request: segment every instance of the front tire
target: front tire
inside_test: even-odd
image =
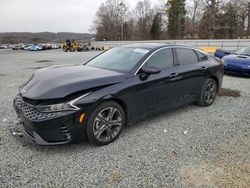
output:
[[[103,103],[96,108],[92,113],[89,118],[87,125],[87,136],[90,143],[97,145],[106,145],[112,142],[118,138],[121,132],[121,131],[125,124],[125,113],[122,107],[117,103],[112,101],[108,101]]]
[[[205,83],[202,90],[198,103],[200,106],[204,106],[204,107],[212,105],[216,97],[218,90],[218,85],[216,81],[212,79],[208,79]]]

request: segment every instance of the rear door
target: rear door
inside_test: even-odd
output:
[[[174,49],[174,53],[176,61],[176,67],[178,67],[178,72],[177,70],[178,75],[181,79],[181,86],[183,94],[182,98],[179,99],[184,99],[192,101],[198,97],[207,78],[208,66],[208,57],[200,52],[189,48],[185,48],[177,47],[175,48]]]

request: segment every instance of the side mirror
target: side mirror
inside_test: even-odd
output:
[[[141,69],[143,73],[140,75],[140,79],[143,80],[147,80],[150,75],[153,74],[157,74],[161,72],[161,71],[158,67],[150,66],[148,67],[144,67]]]
[[[151,66],[147,66],[149,67],[143,67],[142,70],[145,74],[149,75],[153,74],[157,74],[161,72],[161,70],[157,67]]]

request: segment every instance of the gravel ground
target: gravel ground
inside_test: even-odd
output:
[[[11,135],[9,130],[18,126],[12,104],[13,99],[17,92],[19,86],[29,78],[35,69],[52,65],[68,63],[81,63],[99,53],[97,52],[64,53],[60,50],[35,52],[0,50],[0,170],[0,187],[250,187],[250,121],[249,117],[250,107],[250,79],[230,76],[225,76],[223,87],[240,91],[241,97],[218,97],[213,105],[206,108],[190,105],[164,113],[129,126],[124,129],[119,139],[110,145],[98,147],[85,143],[81,143],[73,145],[55,146],[38,146]]]

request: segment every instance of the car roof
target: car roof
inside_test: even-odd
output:
[[[140,48],[153,49],[157,49],[163,47],[178,47],[193,48],[193,47],[183,45],[179,45],[168,43],[153,43],[147,42],[149,43],[136,43],[120,46],[123,47],[133,47]]]

